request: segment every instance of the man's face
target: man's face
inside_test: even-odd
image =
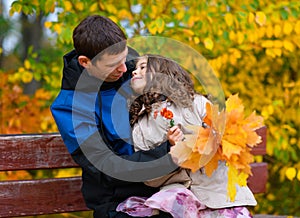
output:
[[[90,62],[86,67],[86,68],[91,76],[93,76],[106,82],[114,82],[118,80],[127,70],[127,68],[125,64],[126,60],[126,57],[128,53],[128,49],[126,46],[126,49],[122,52],[118,54],[110,55],[105,53],[105,54],[101,56],[102,57],[93,64]]]

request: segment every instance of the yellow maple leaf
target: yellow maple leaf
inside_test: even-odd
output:
[[[242,113],[244,111],[244,107],[241,101],[238,96],[238,94],[234,94],[236,95],[231,95],[226,101],[226,111],[229,112],[233,111],[233,110],[237,112]]]
[[[236,185],[238,182],[238,171],[231,165],[229,165],[228,170],[228,180],[227,187],[228,195],[230,199],[230,201],[234,201],[236,194]]]
[[[260,136],[255,132],[250,131],[249,133],[248,131],[247,138],[247,143],[246,141],[247,146],[253,147],[262,142],[261,136]]]
[[[191,155],[190,155],[188,160],[184,161],[181,165],[181,167],[189,169],[193,172],[195,172],[200,169],[199,164],[199,160],[201,156],[202,155],[196,152],[192,152]]]
[[[223,139],[222,141],[222,145],[223,153],[227,158],[230,158],[232,154],[239,154],[241,151],[242,150],[241,147],[238,146]]]
[[[255,111],[251,113],[245,120],[246,125],[252,129],[253,130],[259,129],[260,128],[264,125],[263,122],[263,117],[261,116],[256,115],[256,112]]]

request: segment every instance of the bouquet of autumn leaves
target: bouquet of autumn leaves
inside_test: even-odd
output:
[[[206,115],[203,121],[205,125],[199,126],[188,126],[187,128],[193,131],[193,134],[185,135],[185,140],[177,143],[171,149],[172,156],[176,159],[178,163],[181,167],[189,169],[193,172],[195,172],[203,167],[207,176],[211,176],[213,172],[217,169],[219,161],[225,161],[228,167],[228,184],[227,189],[230,200],[233,201],[236,194],[236,189],[235,185],[246,186],[248,176],[251,175],[251,170],[250,163],[253,162],[253,155],[250,153],[252,148],[261,142],[261,138],[255,131],[263,126],[263,118],[254,112],[249,116],[245,118],[244,111],[244,107],[237,94],[229,97],[226,102],[226,110],[219,111],[218,105],[206,104]]]

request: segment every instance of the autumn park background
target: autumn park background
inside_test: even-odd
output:
[[[269,177],[267,187],[267,193],[256,195],[258,205],[252,210],[256,213],[300,216],[300,52],[300,1],[250,0],[237,1],[231,0],[129,0],[125,1],[113,0],[74,0],[70,1],[56,0],[26,0],[12,1],[0,0],[0,71],[1,75],[0,104],[0,134],[58,132],[49,110],[49,106],[58,93],[62,74],[62,56],[72,49],[72,31],[79,21],[91,14],[98,14],[110,17],[122,27],[129,38],[142,35],[161,36],[177,40],[193,48],[203,55],[209,62],[221,83],[226,96],[238,93],[248,112],[255,111],[264,118],[268,130],[267,147],[267,155],[255,160],[268,162]],[[57,171],[45,172],[18,171],[16,172],[0,173],[0,179],[11,179],[39,177],[46,177],[49,173],[58,176],[76,172]]]

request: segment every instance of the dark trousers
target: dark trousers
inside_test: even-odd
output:
[[[142,193],[146,196],[150,196],[157,191],[152,188],[148,187],[141,183],[131,184],[127,186],[118,187],[112,186],[107,182],[107,176],[101,172],[90,163],[80,150],[72,155],[74,161],[81,166],[82,170],[82,188],[81,190],[87,207],[94,211],[94,218],[130,218],[131,216],[121,212],[116,212],[116,208],[118,205],[120,203],[128,197],[136,195],[138,196]],[[162,212],[158,215],[152,216],[154,218],[172,218],[172,215]]]

